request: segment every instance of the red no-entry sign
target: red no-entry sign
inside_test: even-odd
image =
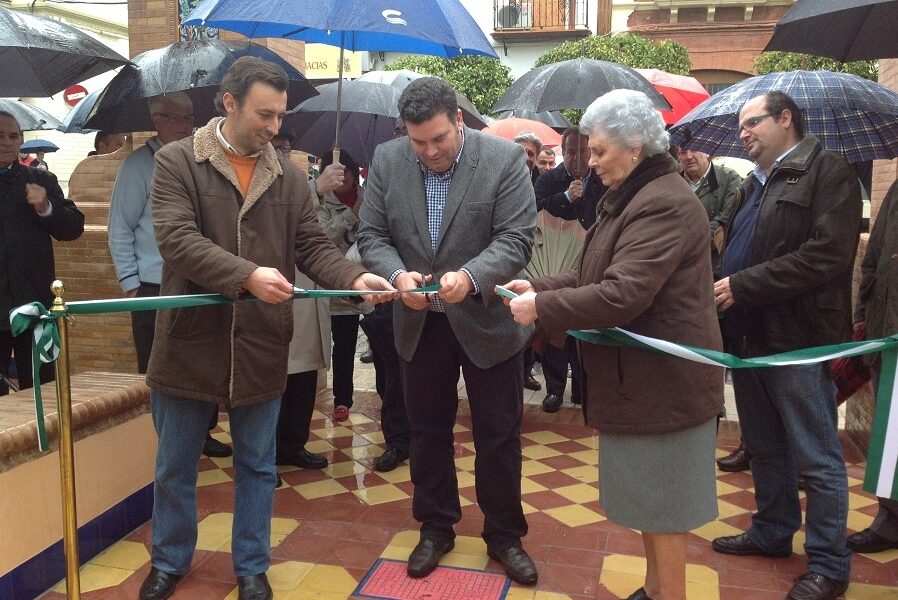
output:
[[[64,101],[68,106],[73,107],[77,105],[88,93],[85,87],[79,84],[76,84],[65,89],[63,96]]]

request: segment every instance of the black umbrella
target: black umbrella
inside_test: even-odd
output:
[[[573,125],[560,111],[551,111],[537,112],[526,110],[515,109],[513,110],[503,111],[496,116],[497,120],[512,117],[527,119],[539,122],[549,126],[560,133]]]
[[[399,116],[398,101],[401,92],[395,86],[356,80],[343,82],[340,113],[337,112],[338,82],[318,86],[319,95],[305,101],[286,117],[281,130],[294,134],[293,147],[317,156],[325,155],[333,149],[337,115],[340,114],[341,150],[349,154],[361,166],[368,166],[377,145],[396,137]]]
[[[614,89],[630,89],[644,92],[660,110],[670,110],[671,106],[647,79],[629,67],[617,63],[586,58],[579,58],[551,64],[531,70],[515,81],[493,107],[494,111],[499,112],[518,109],[538,112],[571,109],[585,109],[597,98]]]
[[[413,80],[428,76],[404,69],[390,71],[370,71],[360,76],[356,80],[390,85],[397,88],[401,93]],[[456,99],[459,107],[462,111],[464,123],[469,127],[476,129],[482,129],[487,126],[484,118],[474,105],[462,94],[456,92]]]
[[[898,40],[895,30],[898,19],[898,0],[797,0],[790,10],[777,24],[765,51],[779,50],[800,52],[829,57],[842,62],[873,59],[898,57]]]
[[[213,103],[222,80],[233,62],[242,56],[254,56],[279,65],[286,71],[289,79],[288,96],[288,108],[316,94],[315,89],[299,71],[271,50],[250,42],[227,42],[216,39],[205,39],[188,42],[182,42],[142,53],[133,59],[134,65],[129,65],[116,75],[103,91],[93,110],[83,124],[83,129],[96,129],[114,133],[155,130],[145,103],[147,99],[179,91],[191,97],[197,124],[202,124],[218,114]]]
[[[0,80],[0,96],[13,97],[48,97],[86,79],[128,63],[127,59],[85,33],[62,22],[21,12],[0,8],[0,62],[3,66],[3,76]]]
[[[92,91],[80,100],[76,106],[70,110],[68,114],[62,119],[62,122],[58,129],[64,133],[88,133],[96,131],[95,129],[85,129],[83,126],[89,115],[102,95],[103,89]]]
[[[60,121],[48,113],[34,106],[19,101],[6,99],[0,99],[0,111],[9,113],[14,117],[23,131],[48,130],[55,129],[60,126]]]

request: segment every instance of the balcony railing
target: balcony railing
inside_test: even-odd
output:
[[[517,31],[538,32],[562,32],[588,29],[588,0],[493,0],[495,9],[494,18],[494,29],[498,32],[513,32]]]

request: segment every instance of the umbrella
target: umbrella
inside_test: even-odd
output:
[[[198,122],[204,123],[217,114],[214,101],[222,80],[233,62],[244,56],[254,56],[279,65],[286,71],[289,79],[288,101],[294,106],[315,94],[315,89],[299,71],[271,50],[250,42],[232,42],[215,39],[204,39],[188,42],[181,42],[142,53],[133,59],[134,64],[126,67],[114,77],[102,92],[93,109],[83,124],[83,128],[98,129],[114,133],[155,130],[145,103],[148,98],[178,91],[184,92],[193,99],[194,112]]]
[[[243,0],[202,0],[182,24],[216,27],[240,33],[251,38],[279,38],[326,44],[340,48],[337,108],[339,112],[343,77],[344,51],[396,51],[450,57],[466,54],[476,54],[499,58],[477,23],[458,0],[392,0],[387,7],[382,0],[355,0],[349,9],[345,0],[304,0],[247,2]],[[340,132],[337,118],[334,148],[339,148]]]
[[[401,92],[395,87],[385,84],[356,80],[343,83],[342,103],[341,110],[337,112],[338,83],[326,84],[318,87],[319,95],[305,101],[285,117],[281,130],[294,134],[293,147],[317,156],[322,156],[332,151],[334,143],[334,132],[338,113],[343,134],[343,149],[361,166],[369,165],[376,146],[395,137],[398,117],[398,100]]]
[[[850,74],[825,71],[793,71],[772,73],[744,80],[717,93],[678,122],[671,130],[672,141],[685,149],[693,149],[713,155],[747,158],[747,154],[738,136],[738,113],[746,101],[770,91],[781,91],[792,97],[803,113],[807,132],[816,136],[827,149],[841,154],[850,162],[898,157],[898,93],[879,84]]]
[[[0,62],[3,66],[4,76],[0,82],[0,96],[48,97],[76,83],[128,63],[127,59],[85,33],[62,22],[0,7]]]
[[[34,106],[16,100],[0,99],[0,111],[9,113],[14,117],[21,127],[22,131],[47,130],[55,129],[60,125],[60,121],[48,113]]]
[[[520,133],[525,132],[531,132],[535,134],[545,146],[559,146],[561,143],[561,135],[549,126],[537,121],[515,117],[510,118],[494,120],[482,131],[511,140]]]
[[[41,139],[32,139],[24,142],[20,147],[21,152],[35,153],[40,151],[45,152],[55,152],[59,150],[59,147],[55,144],[47,140]]]
[[[614,89],[627,89],[643,91],[660,110],[670,110],[670,106],[661,94],[641,75],[629,67],[613,62],[595,60],[581,57],[548,65],[531,70],[515,81],[493,107],[496,112],[517,109],[531,110],[537,112],[570,109],[585,109],[597,98]]]
[[[898,21],[898,0],[829,0],[825,2],[818,0],[796,0],[790,10],[777,24],[765,51],[779,50],[800,52],[829,57],[843,62],[872,59],[898,57],[898,39],[895,35],[895,26]]]
[[[413,80],[427,76],[405,69],[390,71],[370,71],[361,75],[356,80],[386,84],[397,88],[401,93]],[[483,117],[472,103],[463,95],[456,91],[456,99],[462,112],[465,125],[475,129],[482,129],[487,125]]]
[[[82,127],[101,96],[103,89],[93,91],[79,101],[77,105],[71,109],[63,119],[61,124],[58,129],[64,133],[88,133],[98,131],[95,129],[86,129]]]
[[[517,117],[539,122],[547,125],[559,133],[563,133],[564,130],[573,126],[571,122],[559,111],[550,111],[536,112],[528,110],[513,109],[506,111],[500,112],[496,118],[503,119],[510,117]]]
[[[673,109],[660,111],[666,124],[672,125],[709,97],[711,96],[701,83],[693,77],[678,75],[655,69],[634,69],[648,80],[665,98]]]

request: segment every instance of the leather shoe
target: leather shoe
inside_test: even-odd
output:
[[[407,571],[408,575],[413,578],[421,578],[426,576],[435,570],[439,563],[441,557],[451,551],[454,547],[454,540],[441,541],[431,538],[421,537],[420,541],[413,550],[408,558]]]
[[[367,364],[371,364],[374,360],[372,350],[368,349],[360,355],[359,359],[361,363]]]
[[[217,457],[221,458],[230,456],[233,454],[233,450],[228,445],[223,443],[209,435],[208,434],[204,444],[202,454],[208,457]]]
[[[738,449],[731,454],[716,461],[719,469],[725,472],[732,472],[745,471],[750,469],[751,454],[745,448],[741,443]]]
[[[542,384],[531,375],[526,375],[524,382],[524,388],[529,390],[538,391],[542,389]]]
[[[395,448],[388,448],[377,460],[375,464],[375,469],[380,472],[386,472],[394,470],[400,463],[408,459],[408,452]]]
[[[294,466],[306,469],[321,469],[326,468],[329,464],[327,458],[320,454],[310,452],[303,448],[298,451],[277,455],[275,463],[279,465],[285,465]]]
[[[744,533],[738,535],[721,537],[717,538],[712,541],[712,547],[716,552],[734,555],[756,555],[780,558],[784,558],[791,555],[791,550],[775,552],[766,552],[758,546]]]
[[[848,586],[848,581],[838,581],[830,579],[818,573],[813,572],[809,572],[797,578],[795,584],[791,589],[785,600],[834,600],[845,592]]]
[[[176,585],[180,578],[180,576],[167,573],[159,570],[153,566],[142,584],[139,593],[139,600],[163,600],[169,598],[174,593]]]
[[[561,406],[562,402],[562,397],[554,394],[548,394],[544,399],[542,403],[542,408],[544,412],[549,413],[554,413],[558,412]]]
[[[628,597],[626,600],[652,600],[646,593],[643,587],[641,587]]]
[[[531,585],[536,583],[538,579],[538,573],[535,565],[531,559],[521,547],[515,546],[510,546],[503,550],[499,550],[489,547],[487,549],[488,556],[492,559],[502,564],[509,578],[518,583],[526,585]]]
[[[270,586],[265,573],[255,575],[238,577],[238,600],[272,600],[273,596],[272,588]]]
[[[854,553],[875,553],[898,548],[898,541],[892,541],[867,528],[860,532],[853,534],[847,538],[847,545]]]

